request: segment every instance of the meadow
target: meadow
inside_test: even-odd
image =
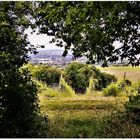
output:
[[[140,131],[139,126],[133,124],[128,121],[123,120],[126,116],[123,115],[120,120],[119,118],[118,120],[118,116],[122,116],[120,114],[125,112],[124,104],[129,100],[128,97],[124,96],[118,97],[104,97],[101,91],[93,94],[87,95],[75,95],[71,96],[58,90],[59,89],[53,89],[43,84],[42,86],[42,83],[40,87],[41,89],[39,95],[40,102],[40,106],[43,116],[47,116],[49,123],[49,127],[47,135],[47,137],[52,138],[95,138],[126,137],[124,138],[129,137],[129,138],[134,137],[139,137]]]
[[[139,79],[140,81],[140,67],[125,66],[124,67],[120,66],[122,67],[107,67],[105,68],[101,67],[97,67],[103,72],[104,72],[114,75],[120,80],[121,80],[124,78],[124,74],[126,71],[126,79],[130,80],[134,82],[138,82]]]
[[[47,114],[49,119],[50,125],[48,133],[48,137],[61,138],[71,138],[86,137],[90,138],[95,137],[102,137],[102,127],[104,127],[103,119],[105,119],[113,114],[117,114],[118,111],[123,113],[124,109],[124,103],[128,100],[127,98],[113,97],[104,97],[98,96],[98,97],[93,95],[87,97],[86,95],[79,95],[73,98],[71,97],[56,97],[50,98],[46,96],[40,95],[41,99],[41,103],[40,104],[43,114]]]
[[[133,75],[133,81],[131,86],[126,86],[125,89],[115,96],[105,96],[102,89],[101,91],[93,90],[90,94],[86,92],[87,93],[81,94],[76,94],[72,88],[64,80],[60,80],[62,85],[58,87],[56,88],[49,86],[43,82],[34,79],[34,80],[38,86],[39,105],[41,109],[42,116],[47,116],[48,126],[47,137],[50,138],[131,138],[140,137],[140,128],[139,124],[133,123],[131,118],[128,117],[125,106],[129,99],[128,94],[133,95],[136,91],[138,85],[134,82],[136,77]],[[100,68],[101,71],[105,71],[114,70],[128,73],[131,72],[135,73],[135,71],[138,72],[140,68],[134,68],[134,72],[131,67],[121,67],[117,68],[110,67],[108,68]],[[121,73],[115,76],[121,81]],[[126,78],[130,80],[130,77],[126,76]],[[62,90],[60,87],[62,86]],[[114,90],[113,88],[113,92],[115,92]]]

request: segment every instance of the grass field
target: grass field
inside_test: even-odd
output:
[[[43,95],[40,95],[41,99],[40,105],[43,113],[48,115],[48,117],[50,121],[50,125],[48,133],[48,137],[61,138],[73,138],[84,137],[91,138],[102,137],[101,131],[104,126],[105,125],[101,122],[104,120],[102,119],[112,115],[113,113],[117,113],[117,111],[124,111],[124,107],[123,106],[127,99],[129,98],[123,97],[112,97],[94,96],[78,95],[73,98],[71,97],[45,97],[45,94],[41,94]]]
[[[136,81],[140,80],[140,67],[136,67],[127,66],[123,67],[107,67],[105,68],[101,67],[97,67],[103,72],[105,72],[116,76],[116,78],[117,76],[119,80],[122,80],[124,76],[125,71],[126,73],[126,78],[134,82],[138,82]]]
[[[127,120],[127,113],[125,116],[125,110],[124,105],[128,99],[127,97],[107,97],[93,96],[79,95],[73,98],[71,97],[58,97],[48,98],[44,96],[40,95],[41,99],[40,105],[43,114],[48,116],[49,124],[49,128],[47,132],[47,137],[50,138],[133,138],[140,137],[140,128],[139,124],[133,124],[131,121]]]
[[[124,104],[128,101],[128,97],[124,96],[112,97],[104,97],[102,91],[98,92],[94,94],[86,95],[75,95],[71,96],[56,89],[50,88],[40,83],[40,87],[41,86],[39,95],[41,111],[43,114],[48,116],[49,124],[49,129],[47,134],[49,138],[124,138],[131,138],[140,137],[140,128],[139,124],[134,124],[127,119],[127,113],[125,117],[125,111]],[[106,68],[100,68],[101,71],[116,75],[120,80],[123,79],[124,73],[126,71],[126,78],[135,82],[140,78],[140,67],[133,68],[131,67],[110,67]],[[124,114],[122,116],[120,114]],[[119,114],[121,117],[119,118]]]

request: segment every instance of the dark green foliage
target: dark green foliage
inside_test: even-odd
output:
[[[29,73],[28,75],[28,71],[25,70],[21,73],[17,71],[13,73],[15,74],[13,76],[12,74],[11,80],[9,76],[6,86],[5,84],[5,88],[1,88],[0,93],[2,93],[1,96],[1,108],[3,111],[1,115],[0,123],[0,136],[3,137],[31,137],[30,131],[34,126],[35,117],[36,117],[38,111],[37,96],[36,92],[37,90],[36,85],[32,82]]]
[[[80,2],[74,1],[67,1],[65,2],[59,1],[55,2],[38,2],[36,10],[36,20],[37,18],[36,25],[40,28],[39,32],[54,36],[52,42],[56,42],[59,47],[65,46],[64,56],[66,55],[68,50],[71,48],[73,52],[75,58],[85,55],[88,57],[90,63],[94,63],[101,60],[103,61],[103,66],[107,66],[107,61],[111,62],[116,61],[120,58],[123,59],[127,58],[129,63],[133,65],[139,65],[139,57],[140,51],[139,47],[140,47],[139,37],[140,15],[139,17],[140,9],[140,3],[137,1],[131,1],[133,2],[128,1],[122,2],[124,1],[114,1],[110,2],[106,1],[99,2],[95,1],[78,1]],[[113,42],[118,41],[122,43],[120,47],[115,48]],[[61,38],[63,42],[59,40]]]
[[[64,72],[66,80],[72,87],[76,92],[83,93],[85,92],[87,87],[88,87],[89,83],[89,78],[92,77],[98,80],[99,81],[95,83],[95,89],[98,90],[102,90],[100,89],[104,88],[112,82],[115,81],[117,81],[116,77],[105,73],[101,73],[100,70],[95,67],[91,65],[83,64],[78,62],[74,62],[70,64],[66,67],[66,68]]]
[[[135,96],[130,96],[129,98],[129,102],[127,102],[126,106],[125,104],[126,110],[130,119],[137,124],[140,124],[140,94],[139,94]]]
[[[46,72],[46,82],[48,85],[52,85],[53,86],[54,85],[55,87],[55,84],[58,85],[60,80],[61,73],[62,72],[57,69],[52,67],[53,68],[48,68]]]
[[[106,88],[107,86],[108,85],[113,82],[116,82],[117,80],[117,78],[113,75],[112,75],[105,73],[100,73],[102,72],[98,73],[97,77],[98,81],[98,82],[95,86],[95,87],[97,90],[101,90],[102,88]]]
[[[70,64],[65,68],[65,72],[64,70],[66,80],[72,87],[76,92],[83,93],[86,91],[86,87],[88,86],[88,81],[90,76],[91,78],[92,72],[92,70],[91,72],[87,66],[86,68],[86,65],[81,63],[75,62],[74,62]]]
[[[52,86],[58,86],[60,80],[61,72],[60,70],[54,67],[50,67],[41,65],[39,66],[34,70],[33,75],[33,76],[39,80],[40,80],[46,83],[47,85]]]
[[[126,86],[131,86],[132,84],[132,82],[130,80],[126,79],[125,80]]]
[[[30,70],[32,74],[32,76],[38,79],[39,80],[41,80],[45,82],[46,80],[46,75],[45,75],[48,68],[48,66],[40,65],[39,64],[36,68],[34,65],[33,69]]]
[[[117,79],[114,75],[110,75],[105,73],[103,73],[98,69],[92,65],[85,64],[78,62],[72,62],[63,70],[53,67],[49,67],[45,65],[34,65],[28,64],[27,66],[30,70],[32,74],[32,76],[44,82],[48,85],[51,86],[55,86],[57,87],[59,83],[61,74],[63,74],[64,78],[73,89],[78,93],[85,93],[86,89],[89,85],[89,82],[90,76],[98,80],[95,83],[95,90],[100,90],[103,88],[104,88],[112,82],[116,82],[117,80]]]
[[[27,48],[28,44],[29,44],[27,40],[27,35],[24,34],[24,30],[31,25],[30,20],[26,17],[32,13],[32,5],[30,2],[24,3],[26,2],[0,2],[0,42],[1,40],[0,49],[0,137],[36,137],[40,131],[36,126],[36,118],[38,118],[39,109],[38,106],[37,90],[36,86],[32,80],[28,70],[19,68],[25,63],[27,63],[28,58],[27,55],[28,51],[32,48]]]

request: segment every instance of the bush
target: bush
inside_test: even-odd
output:
[[[0,107],[2,110],[0,113],[0,136],[3,137],[32,137],[34,136],[33,131],[29,131],[32,129],[36,129],[37,131],[37,128],[33,127],[36,125],[35,120],[36,117],[38,117],[39,110],[38,105],[37,88],[35,84],[31,79],[29,72],[25,69],[22,70],[14,72],[14,75],[12,72],[12,77],[8,79],[10,81],[8,86],[4,87],[6,88],[1,88],[0,86],[0,90],[1,96],[3,93],[3,98],[1,98],[2,107],[1,105]]]
[[[52,67],[50,68],[48,68],[45,73],[45,75],[44,73],[46,80],[45,78],[45,83],[50,86],[58,86],[60,80],[61,72],[59,69]]]
[[[132,84],[132,82],[130,80],[126,79],[125,82],[127,86],[131,86]]]
[[[66,67],[63,73],[64,77],[66,81],[73,89],[76,93],[85,93],[87,88],[89,85],[90,77],[91,77],[97,80],[94,81],[95,89],[96,90],[101,90],[102,88],[106,88],[106,86],[113,82],[117,81],[116,77],[115,76],[104,73],[103,73],[98,69],[92,65],[87,65],[82,63],[76,62],[72,62]],[[57,87],[59,83],[60,79],[60,74],[61,76],[62,71],[54,67],[50,67],[43,65],[36,65],[28,64],[29,69],[30,69],[33,76],[34,77],[38,80],[40,80],[44,82],[48,85],[50,86]]]
[[[76,91],[74,92],[80,93],[84,93],[86,90],[87,85],[88,87],[89,71],[90,73],[89,68],[87,71],[87,67],[84,66],[86,65],[78,62],[74,62],[72,63],[71,63],[66,67],[64,72],[65,76],[66,82],[68,82],[71,87]]]
[[[128,112],[129,119],[130,117],[132,121],[138,124],[140,124],[140,100],[139,87],[139,83],[137,89],[138,94],[134,96],[135,95],[131,95],[129,98],[129,101],[127,102],[125,106],[126,110],[127,114]]]
[[[66,81],[70,84],[77,94],[78,93],[85,93],[86,91],[86,89],[89,85],[89,80],[92,75],[92,78],[97,79],[95,82],[95,90],[102,90],[100,89],[104,88],[112,82],[117,81],[117,78],[115,76],[104,73],[103,73],[98,69],[92,65],[87,65],[82,63],[76,62],[72,62],[74,63],[70,63],[66,68],[64,72]]]
[[[127,87],[129,87],[133,84],[132,83],[130,80],[126,79],[124,80],[123,80],[119,82],[118,83],[119,88],[123,91],[126,91]]]
[[[106,88],[105,88],[103,92],[104,92],[104,95],[109,96],[120,96],[121,95],[126,96],[130,96],[133,95],[131,96],[137,95],[136,89],[137,91],[138,85],[137,87],[134,83],[133,85],[132,82],[126,79],[126,80],[119,81],[115,83],[113,83]]]
[[[115,83],[110,84],[109,86],[106,86],[108,87],[104,89],[103,92],[105,96],[118,96],[120,92],[120,89],[119,89],[117,84]]]
[[[44,81],[45,83],[46,79],[46,76],[45,78],[46,71],[49,67],[45,65],[34,65],[34,66],[30,68],[30,69],[32,76],[39,80]]]
[[[99,72],[97,76],[98,82],[97,84],[96,82],[95,89],[98,90],[102,90],[102,89],[107,87],[110,83],[118,81],[117,80],[117,79],[114,75],[106,74],[108,73],[103,73]]]
[[[58,69],[54,67],[50,67],[46,65],[34,65],[34,66],[30,64],[28,64],[28,68],[29,68],[32,74],[32,76],[36,78],[36,79],[46,83],[47,85],[51,86],[55,86],[55,87],[59,85],[59,82],[61,74],[61,70]]]
[[[92,79],[94,78],[92,76],[89,80],[89,85],[87,89],[86,90],[86,95],[88,95],[92,94],[95,90],[95,83],[96,79]]]
[[[61,76],[60,80],[59,89],[64,92],[67,94],[65,95],[75,96],[75,93],[71,87],[71,86],[68,85],[65,81],[63,77]]]

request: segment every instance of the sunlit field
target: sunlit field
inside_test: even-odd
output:
[[[123,112],[124,110],[124,106],[123,108],[124,103],[128,100],[126,97],[122,98],[123,97],[112,97],[92,96],[80,95],[73,98],[71,97],[56,97],[50,98],[41,94],[40,93],[41,101],[40,105],[43,113],[48,115],[49,120],[50,122],[50,126],[48,134],[48,137],[57,137],[55,138],[61,137],[65,138],[76,137],[86,137],[90,138],[95,137],[103,137],[101,131],[102,133],[102,127],[104,127],[104,125],[103,120],[107,118],[113,114],[117,114],[118,111]]]
[[[126,71],[126,79],[128,79],[134,82],[138,82],[136,81],[140,80],[140,67],[124,66],[126,67],[107,67],[105,68],[101,67],[97,67],[103,72],[104,72],[117,76],[119,80],[122,80],[124,78],[124,74]]]
[[[133,74],[133,81],[130,85],[126,85],[124,89],[118,90],[119,85],[123,84],[123,75],[125,71],[127,73],[134,72],[132,73],[139,72],[140,68],[138,67],[133,69],[130,67],[111,67],[107,68],[100,68],[101,71],[117,70],[115,76],[117,76],[119,80],[117,82],[113,83],[99,91],[99,90],[91,90],[90,85],[83,94],[77,93],[72,89],[70,85],[68,85],[66,81],[62,78],[61,79],[58,87],[53,87],[49,86],[43,82],[39,81],[35,79],[34,80],[38,86],[39,105],[42,113],[47,119],[48,124],[47,137],[52,138],[113,138],[119,138],[126,137],[124,138],[140,137],[140,129],[139,124],[133,123],[130,121],[133,120],[127,116],[125,105],[129,100],[129,96],[135,96],[137,93],[137,88],[140,84],[136,83],[135,84],[136,78]],[[105,94],[105,91],[110,92],[110,93]],[[120,76],[122,71],[122,77]],[[126,74],[126,78],[131,80],[128,78]],[[92,80],[89,85],[92,84]],[[117,73],[119,70],[120,74]],[[64,87],[61,89],[60,87]]]

